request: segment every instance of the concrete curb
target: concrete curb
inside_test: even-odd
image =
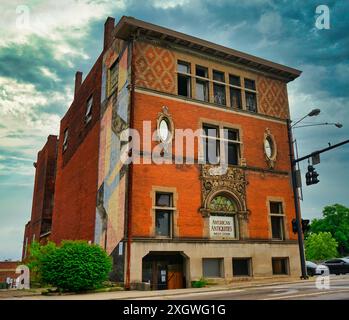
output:
[[[68,300],[82,300],[85,295],[87,299],[91,299],[91,295],[96,295],[95,300],[129,300],[141,298],[150,298],[178,296],[183,295],[190,294],[214,292],[239,290],[244,289],[250,289],[262,287],[277,286],[299,283],[311,283],[315,281],[315,278],[311,278],[307,280],[293,279],[295,280],[278,281],[268,282],[264,280],[258,283],[253,281],[239,284],[236,283],[223,286],[214,286],[202,288],[175,289],[172,291],[168,290],[146,291],[121,291],[99,292],[93,293],[93,292],[82,294],[72,294],[66,295]],[[40,296],[46,296],[39,293],[32,293],[34,294],[18,295],[13,295],[14,298],[19,298],[26,299],[27,297]],[[65,295],[61,295],[59,296],[51,296],[52,298],[56,297],[63,300]],[[333,279],[341,279],[344,277],[337,276]],[[102,294],[107,296],[102,298]],[[12,297],[6,297],[7,299]]]
[[[286,284],[301,283],[305,281],[311,281],[311,279],[308,280],[301,280],[273,282],[269,283],[268,282],[262,283],[258,283],[242,285],[231,287],[233,286],[207,287],[193,290],[192,288],[184,289],[177,289],[179,290],[184,290],[180,292],[158,291],[157,290],[155,294],[151,294],[152,291],[146,291],[150,293],[149,295],[145,295],[143,291],[138,294],[133,294],[128,296],[117,298],[110,298],[109,300],[125,299],[140,298],[144,297],[145,298],[151,298],[171,296],[186,295],[184,294],[199,293],[215,292],[224,291],[231,291],[249,288],[254,288],[266,286],[273,286]],[[134,292],[136,291],[131,291]]]

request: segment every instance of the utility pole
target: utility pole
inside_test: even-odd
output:
[[[298,241],[301,264],[301,279],[306,279],[308,278],[306,270],[304,247],[303,235],[301,221],[300,205],[297,182],[296,173],[296,164],[304,160],[317,156],[322,153],[333,149],[341,146],[345,144],[349,143],[349,140],[346,140],[331,146],[313,152],[307,155],[297,159],[294,158],[293,142],[291,122],[288,118],[287,122],[288,130],[289,148],[291,167],[292,185],[294,197],[294,202],[296,214],[295,224],[297,229]]]
[[[301,279],[306,279],[308,278],[306,270],[304,247],[303,234],[301,224],[301,218],[300,207],[299,196],[297,187],[296,170],[296,162],[294,158],[293,142],[291,122],[288,118],[287,120],[288,134],[290,159],[291,169],[292,185],[294,197],[294,202],[296,214],[296,220],[298,240],[299,249],[301,264]]]

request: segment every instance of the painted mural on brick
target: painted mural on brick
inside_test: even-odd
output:
[[[120,158],[121,149],[123,144],[120,140],[120,133],[125,129],[129,127],[129,105],[130,101],[129,86],[129,63],[128,65],[129,49],[127,46],[121,50],[121,44],[116,41],[104,56],[103,63],[102,83],[106,84],[101,88],[106,92],[101,95],[106,98],[102,101],[101,116],[101,125],[99,155],[98,182],[98,189],[96,215],[95,236],[95,243],[99,244],[106,249],[107,253],[113,255],[123,255],[122,245],[119,245],[124,235],[124,221],[126,200],[127,170],[127,166],[121,163]],[[113,91],[109,91],[108,82],[111,66],[117,63],[117,85]]]

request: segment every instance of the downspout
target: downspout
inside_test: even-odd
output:
[[[127,212],[127,249],[126,274],[125,289],[130,291],[130,279],[131,257],[131,250],[132,228],[132,221],[131,217],[132,213],[132,193],[133,171],[133,163],[131,162],[128,168],[128,186],[127,201],[128,205]],[[131,50],[131,62],[130,83],[129,87],[130,91],[130,111],[129,113],[130,117],[129,124],[129,128],[133,128],[133,119],[134,97],[134,76],[133,71],[134,59],[133,55],[134,51],[134,40],[132,37],[130,46]]]

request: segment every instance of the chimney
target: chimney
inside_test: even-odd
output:
[[[115,23],[115,18],[109,17],[108,17],[104,25],[104,46],[103,50],[105,50],[111,45],[113,38],[113,31]]]
[[[82,83],[82,74],[83,76],[82,72],[78,71],[77,71],[75,75],[75,83],[74,98],[77,96],[77,93]]]

